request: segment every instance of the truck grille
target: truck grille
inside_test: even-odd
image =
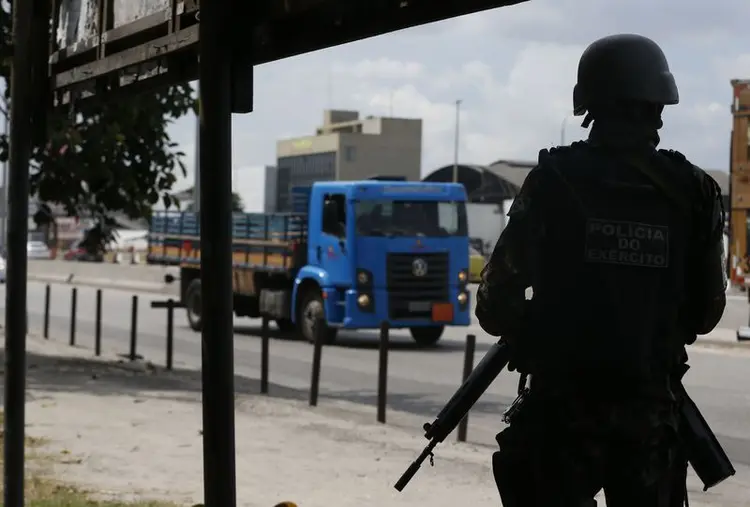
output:
[[[431,318],[431,302],[447,302],[449,295],[448,287],[449,273],[449,257],[447,253],[427,253],[423,254],[403,253],[393,253],[387,255],[387,286],[389,293],[389,315],[392,319]],[[418,259],[424,260],[427,267],[426,272],[422,277],[414,273],[414,262]]]

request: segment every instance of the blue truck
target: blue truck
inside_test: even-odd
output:
[[[446,326],[466,326],[470,325],[469,256],[465,190],[461,184],[366,180],[362,181],[318,182],[309,187],[292,192],[294,211],[287,213],[235,213],[233,219],[234,314],[240,317],[266,317],[275,321],[282,332],[298,332],[309,341],[314,341],[313,324],[320,317],[326,321],[325,336],[327,343],[333,343],[339,329],[376,329],[386,320],[392,328],[408,328],[414,340],[421,345],[432,345],[439,341]],[[200,249],[199,217],[196,213],[166,211],[153,214],[148,237],[148,263],[179,266],[180,296],[186,307],[189,324],[195,330],[201,330]]]

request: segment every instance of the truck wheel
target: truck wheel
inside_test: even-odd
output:
[[[415,342],[421,346],[430,346],[436,344],[440,339],[444,331],[444,326],[430,326],[428,327],[416,327],[410,328],[410,332]]]
[[[184,297],[189,325],[195,331],[201,331],[202,327],[201,283],[200,279],[195,279],[189,284]]]
[[[283,318],[275,319],[275,322],[280,332],[285,334],[293,332],[296,328],[295,324],[293,323],[291,319]]]
[[[315,343],[314,326],[317,319],[322,317],[325,322],[325,311],[323,301],[321,294],[318,290],[309,290],[303,299],[299,311],[297,322],[301,333],[304,339],[311,343]],[[324,344],[330,344],[334,342],[336,338],[338,329],[326,326]]]

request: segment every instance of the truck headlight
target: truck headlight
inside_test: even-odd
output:
[[[458,278],[459,282],[464,283],[468,280],[468,274],[466,270],[460,270],[458,274]]]
[[[457,296],[458,303],[461,305],[465,305],[468,301],[468,294],[465,292],[460,292]]]
[[[360,307],[365,308],[369,306],[370,306],[371,300],[370,296],[366,294],[360,294],[357,299],[357,302]]]
[[[358,268],[356,271],[356,279],[358,287],[368,287],[372,285],[372,276],[371,272],[365,269]]]

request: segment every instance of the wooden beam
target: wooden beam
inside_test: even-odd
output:
[[[237,0],[235,12],[238,18],[247,20],[247,31],[253,52],[254,65],[258,65],[325,48],[462,15],[521,3],[529,0],[379,0],[269,0],[262,2],[249,2]],[[147,61],[186,51],[198,51],[198,25],[194,24],[183,28],[180,22],[193,22],[200,4],[194,0],[185,0],[181,14],[170,9],[115,29],[107,26],[104,19],[100,31],[101,36],[92,61],[66,68],[66,50],[59,51],[52,59],[52,88],[57,92],[91,81],[102,80]],[[127,47],[128,40],[146,37],[149,30],[154,30],[164,24],[164,31],[176,31],[132,47]],[[116,48],[107,46],[118,40]],[[189,75],[186,79],[196,79],[197,75]],[[112,0],[104,0],[107,6]]]
[[[101,60],[82,65],[58,74],[54,78],[54,88],[58,89],[81,83],[87,80],[99,78],[117,71],[177,52],[195,48],[198,42],[198,25],[194,25],[180,31],[130,49],[115,54]]]

